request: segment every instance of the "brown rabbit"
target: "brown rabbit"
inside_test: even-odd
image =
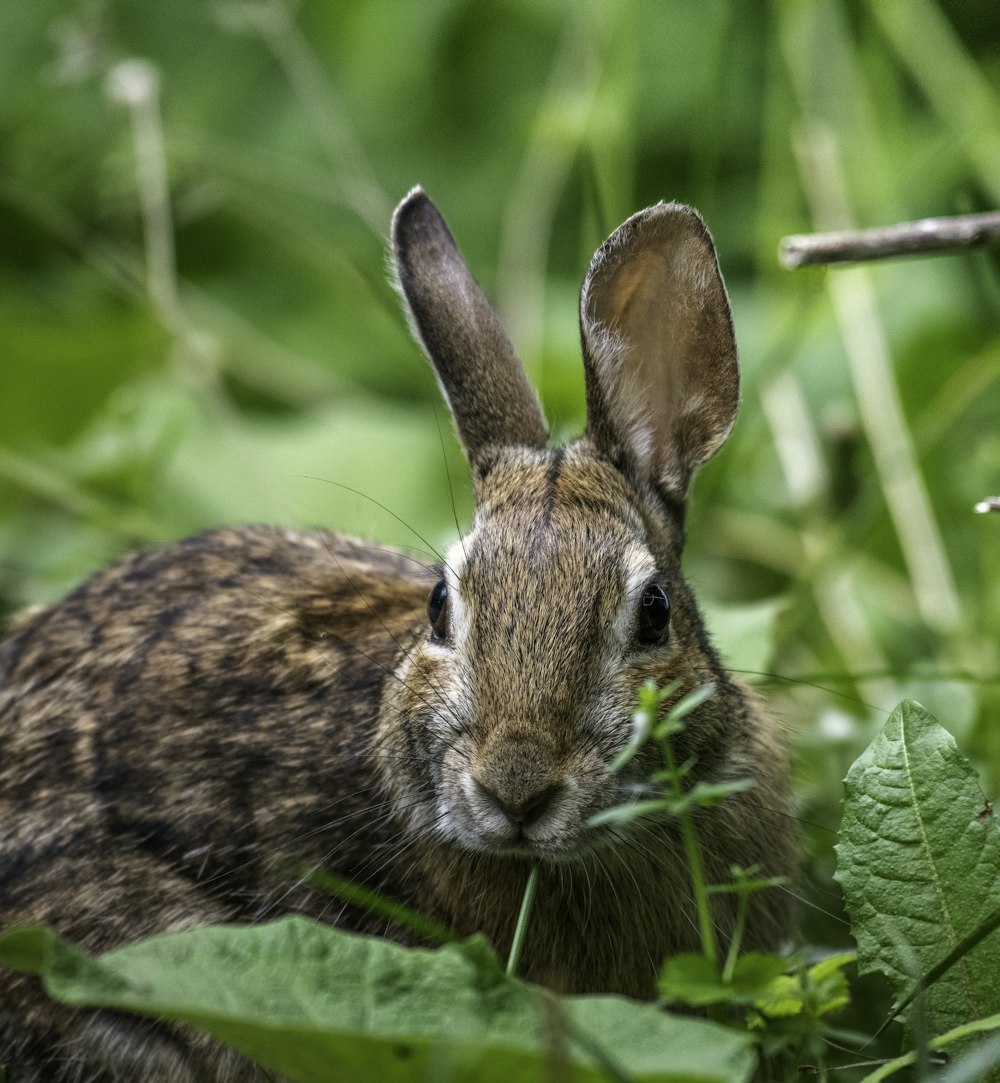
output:
[[[523,976],[557,990],[651,996],[663,957],[699,945],[690,881],[675,823],[661,818],[590,828],[593,813],[644,795],[642,758],[619,777],[607,767],[630,738],[637,689],[648,678],[689,691],[711,681],[715,694],[690,717],[676,751],[703,780],[750,778],[754,787],[697,816],[710,882],[725,881],[733,863],[788,875],[794,863],[782,745],[774,724],[719,664],[679,565],[691,474],[720,447],[736,419],[739,377],[729,305],[709,233],[696,211],[661,203],[630,218],[597,251],[582,291],[581,320],[588,416],[584,437],[549,451],[546,422],[511,345],[432,202],[417,188],[400,205],[392,222],[395,264],[414,328],[436,369],[472,470],[476,505],[474,525],[435,568],[393,550],[343,536],[255,527],[223,529],[128,558],[89,580],[65,600],[17,622],[0,650],[0,926],[42,921],[92,951],[208,922],[252,922],[295,911],[353,930],[413,941],[413,934],[295,879],[294,868],[324,868],[408,904],[463,935],[481,930],[505,954],[529,868],[540,865],[539,896],[523,955]],[[247,1062],[185,1030],[108,1012],[73,1011],[45,999],[36,980],[5,971],[0,976],[0,1058],[12,1083],[241,1080],[257,1078]],[[744,945],[776,949],[792,930],[790,895],[774,888],[754,896]],[[734,927],[733,897],[718,894],[714,916],[723,943]]]

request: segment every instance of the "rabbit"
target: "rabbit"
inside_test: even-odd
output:
[[[540,869],[537,899],[522,956],[521,976],[560,993],[616,993],[652,999],[663,958],[701,945],[678,824],[665,816],[591,827],[593,814],[647,794],[648,754],[617,775],[608,767],[632,736],[637,692],[644,681],[681,682],[677,696],[711,682],[715,693],[690,715],[675,751],[700,780],[751,779],[753,786],[696,815],[709,882],[728,881],[733,863],[789,878],[796,866],[784,745],[779,727],[717,658],[680,567],[691,476],[725,441],[738,414],[739,372],[730,308],[710,234],[696,210],[660,202],[628,219],[597,250],[581,291],[580,318],[587,407],[586,432],[568,445],[549,449],[547,423],[513,347],[432,201],[417,187],[397,207],[392,226],[394,265],[413,331],[433,364],[473,476],[475,522],[437,564],[353,537],[255,526],[226,528],[124,558],[54,605],[16,620],[0,649],[0,926],[42,921],[94,953],[154,934],[215,922],[251,923],[292,912],[408,944],[421,939],[412,929],[336,899],[299,875],[302,868],[328,870],[417,909],[460,935],[483,932],[502,956],[508,951],[529,868]],[[11,1083],[247,1081],[258,1077],[250,1063],[183,1028],[103,1011],[73,1011],[45,998],[35,977],[0,973],[0,1059]],[[773,887],[752,896],[743,946],[777,950],[795,931],[791,891]],[[724,945],[737,919],[733,895],[715,894],[713,918]]]

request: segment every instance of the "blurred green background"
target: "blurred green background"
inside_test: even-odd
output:
[[[1000,516],[973,515],[973,504],[1000,489],[1000,282],[996,252],[985,250],[828,272],[780,270],[775,253],[781,235],[1000,207],[1000,10],[994,0],[743,0],[573,0],[305,0],[301,3],[125,0],[85,3],[33,0],[0,9],[0,609],[52,599],[125,550],[236,520],[328,525],[411,546],[447,539],[470,510],[465,470],[431,374],[410,338],[385,272],[385,242],[392,205],[418,181],[440,205],[478,278],[500,309],[559,435],[578,432],[584,420],[575,302],[587,260],[604,235],[633,211],[662,198],[694,203],[713,228],[734,307],[745,375],[743,415],[732,440],[696,483],[687,566],[728,659],[764,690],[791,734],[807,855],[802,889],[807,937],[817,947],[847,940],[830,874],[842,774],[899,698],[912,694],[937,713],[979,765],[987,792],[1000,791]]]

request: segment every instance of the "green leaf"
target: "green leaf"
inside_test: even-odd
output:
[[[698,782],[686,793],[698,807],[709,808],[716,807],[733,794],[746,791],[756,785],[752,779],[736,779],[711,783],[707,782]]]
[[[732,985],[742,995],[755,996],[766,988],[774,978],[781,974],[787,965],[785,960],[778,956],[755,952],[750,952],[738,958],[733,972]]]
[[[928,971],[924,973],[906,996],[896,1004],[887,1018],[883,1022],[876,1034],[880,1033],[887,1025],[904,1011],[920,994],[966,955],[980,942],[1000,927],[1000,909],[999,907],[949,951],[947,955]]]
[[[684,815],[694,808],[709,808],[716,807],[732,794],[747,790],[754,785],[753,780],[741,779],[714,783],[698,782],[689,789],[675,795],[666,794],[663,798],[655,802],[638,803],[632,806],[620,806],[626,808],[637,808],[641,803],[655,807],[644,811],[651,811],[658,807],[676,817]],[[602,822],[598,818],[604,814],[595,814],[588,823]],[[660,777],[654,776],[658,782]]]
[[[612,774],[620,772],[634,757],[645,744],[652,733],[662,702],[676,691],[680,682],[676,680],[661,688],[652,680],[648,680],[639,688],[637,708],[632,716],[632,733],[628,743],[618,754],[609,766],[609,770]],[[698,694],[698,690],[686,698],[687,700]]]
[[[756,1059],[749,1037],[704,1021],[672,1017],[652,1005],[609,996],[559,998],[505,976],[482,938],[433,950],[406,949],[379,939],[348,934],[296,917],[253,927],[209,927],[152,938],[92,959],[46,929],[16,929],[0,937],[0,963],[42,974],[49,993],[72,1004],[105,1006],[188,1022],[300,1083],[427,1080],[525,1081],[546,1079],[554,1055],[565,1061],[564,1079],[589,1083],[605,1079],[595,1061],[638,1083],[749,1080]]]
[[[754,1007],[769,1019],[794,1016],[808,1010],[816,1019],[839,1010],[850,1002],[850,990],[843,969],[857,960],[854,952],[845,952],[832,955],[796,974],[780,974],[774,978],[754,1001]]]
[[[797,1016],[804,1010],[805,1002],[802,985],[797,976],[782,974],[773,979],[754,1001],[754,1007],[765,1016],[772,1019]]]
[[[661,996],[669,1000],[676,1001],[692,1006],[705,1006],[724,1003],[735,1004],[751,1002],[766,991],[786,966],[786,961],[777,956],[754,952],[741,956],[736,962],[731,981],[725,981],[716,963],[701,954],[684,954],[672,957],[664,965],[659,984]]]
[[[847,978],[843,971],[845,967],[856,963],[857,957],[855,952],[843,952],[832,955],[808,968],[806,975],[806,984],[814,1004],[814,1009],[817,1015],[825,1015],[845,1007],[850,1001],[850,992]]]
[[[983,798],[974,770],[958,751],[953,739],[920,705],[906,700],[893,712],[882,731],[850,769],[845,784],[845,809],[838,851],[838,872],[859,947],[860,972],[881,970],[888,976],[899,998],[981,924],[1000,904],[1000,831]],[[1000,935],[988,935],[929,986],[924,995],[924,1010],[931,1033],[938,1034],[1000,1011]]]
[[[586,820],[589,826],[612,823],[625,823],[640,817],[667,810],[671,808],[669,799],[663,798],[643,801],[638,801],[613,807],[594,814]]]
[[[722,979],[717,964],[702,954],[692,954],[673,955],[664,965],[659,984],[660,993],[663,998],[693,1006],[706,1006],[722,1002],[728,998],[728,990]]]
[[[661,741],[669,735],[680,732],[684,728],[682,724],[684,718],[712,696],[715,691],[715,683],[707,683],[698,687],[686,695],[670,708],[666,715],[653,730],[653,734],[656,739]],[[660,691],[661,700],[667,698],[676,687],[677,681]]]

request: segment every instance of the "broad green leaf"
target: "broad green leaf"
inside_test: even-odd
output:
[[[786,967],[786,961],[777,956],[754,952],[741,956],[736,962],[731,981],[724,980],[717,965],[703,955],[689,954],[674,956],[665,963],[660,980],[660,992],[663,997],[694,1006],[705,1006],[714,1004],[751,1002],[764,993]]]
[[[952,737],[917,703],[905,700],[892,714],[879,735],[850,769],[845,784],[845,809],[838,851],[838,876],[859,946],[859,967],[863,973],[881,969],[889,978],[899,999],[994,911],[1000,901],[1000,831],[969,763],[959,753]],[[931,1032],[936,1035],[1000,1011],[1000,936],[996,931],[985,938],[927,988],[924,1007]]]
[[[693,1006],[705,1006],[718,1003],[726,998],[727,991],[722,981],[717,964],[704,955],[691,953],[674,956],[665,963],[660,979],[659,986],[661,996]]]
[[[486,943],[479,938],[433,950],[409,950],[376,938],[351,935],[296,917],[253,927],[210,927],[156,937],[93,959],[44,928],[17,929],[0,936],[0,963],[42,974],[49,993],[74,1005],[97,1005],[152,1014],[195,1025],[300,1083],[428,1080],[522,1081],[548,1079],[554,1054],[567,1062],[563,1079],[591,1083],[604,1079],[594,1055],[623,1075],[641,1083],[749,1080],[756,1060],[749,1037],[701,1020],[673,1018],[652,1005],[610,996],[558,998],[504,976]]]

